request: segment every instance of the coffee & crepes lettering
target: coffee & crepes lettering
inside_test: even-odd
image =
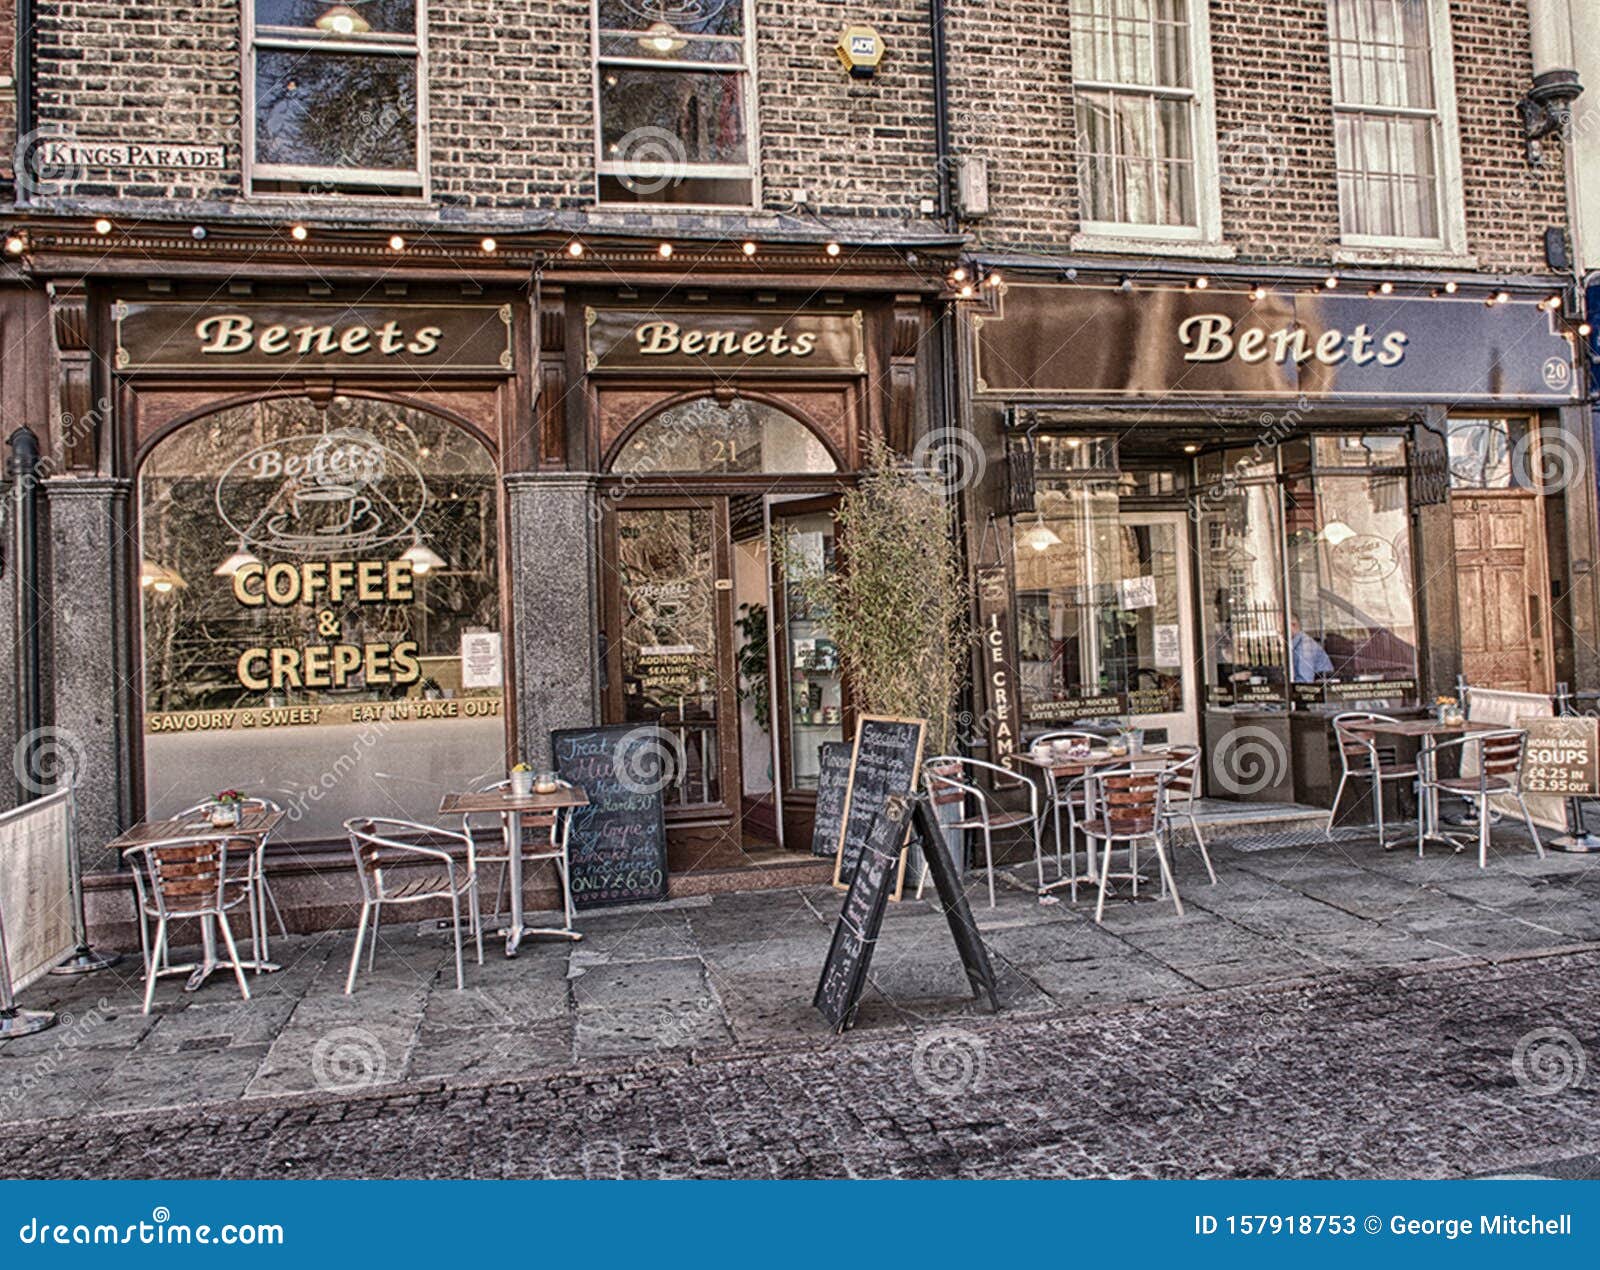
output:
[[[237,677],[242,686],[253,691],[278,691],[297,688],[342,688],[358,673],[367,687],[416,683],[422,675],[415,641],[354,644],[339,641],[343,625],[332,605],[411,603],[415,597],[415,576],[409,560],[353,561],[249,562],[233,573],[232,586],[235,599],[246,608],[306,607],[315,611],[315,630],[329,641],[302,647],[252,647],[243,651],[237,661]]]

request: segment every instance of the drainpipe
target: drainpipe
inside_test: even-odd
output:
[[[29,136],[35,129],[36,121],[33,63],[35,12],[34,0],[17,0],[15,42],[13,61],[16,101],[17,141]]]
[[[930,43],[933,83],[936,160],[938,216],[951,231],[957,228],[950,194],[952,160],[950,139],[948,87],[948,59],[946,41],[946,15],[945,0],[930,0]]]
[[[9,439],[11,454],[8,466],[12,487],[12,538],[9,544],[9,570],[15,574],[18,660],[18,695],[17,723],[20,737],[33,736],[43,727],[41,657],[39,634],[39,569],[37,547],[37,479],[39,468],[38,440],[25,428],[18,428]],[[37,771],[18,772],[18,804],[37,797],[42,784]],[[30,764],[35,763],[36,745],[24,746]]]

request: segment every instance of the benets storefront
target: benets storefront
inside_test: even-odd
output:
[[[972,426],[993,456],[969,528],[989,576],[981,617],[1015,644],[998,698],[990,674],[991,745],[1001,752],[1043,732],[1074,726],[1133,726],[1151,740],[1203,744],[1213,760],[1208,792],[1215,796],[1328,805],[1337,771],[1328,754],[1329,719],[1343,709],[1418,710],[1467,683],[1540,692],[1593,673],[1593,466],[1575,393],[1574,343],[1553,287],[1469,291],[1467,283],[1305,279],[1268,288],[1241,278],[1184,282],[1085,276],[1068,285],[1008,268],[1004,284],[980,288],[987,301],[965,306]],[[1216,766],[1238,744],[1234,732],[1274,738],[1248,773]]]

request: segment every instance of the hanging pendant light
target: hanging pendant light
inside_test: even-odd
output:
[[[680,51],[685,47],[687,42],[670,22],[658,21],[651,24],[639,38],[638,43],[646,52],[664,55],[669,55]]]
[[[242,538],[237,549],[213,570],[215,577],[232,577],[245,567],[262,563],[260,559],[247,549]]]
[[[317,18],[314,24],[317,29],[330,34],[340,35],[363,34],[370,32],[371,26],[363,16],[353,8],[345,4],[335,4]]]
[[[420,576],[446,566],[446,561],[418,539],[400,555],[400,559],[409,563],[414,573]]]
[[[1052,547],[1062,545],[1063,539],[1044,522],[1041,509],[1036,515],[1035,523],[1023,534],[1023,541],[1035,551],[1041,553]]]
[[[143,559],[140,568],[140,584],[142,588],[152,590],[160,594],[167,594],[177,589],[186,587],[186,582],[177,571],[154,561]]]

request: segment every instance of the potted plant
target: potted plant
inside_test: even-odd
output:
[[[234,827],[239,823],[244,796],[240,791],[229,789],[215,794],[209,809],[209,816],[212,826],[218,828]]]
[[[1464,715],[1457,698],[1453,696],[1441,695],[1435,699],[1436,711],[1439,722],[1446,725],[1456,725],[1464,721]]]
[[[531,766],[525,763],[519,763],[512,767],[509,773],[509,787],[512,797],[525,798],[531,796],[534,776]]]

